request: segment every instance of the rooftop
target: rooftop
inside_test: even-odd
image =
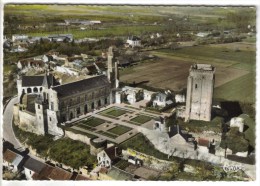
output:
[[[4,160],[15,165],[20,165],[18,164],[22,161],[23,157],[19,154],[16,153],[9,149],[7,149],[3,154],[3,160]]]
[[[82,92],[88,89],[93,89],[95,88],[109,85],[109,82],[106,76],[104,75],[99,75],[101,76],[96,76],[78,81],[61,85],[53,87],[52,89],[57,92],[60,97],[63,97]]]
[[[196,64],[192,65],[191,69],[200,70],[209,71],[213,71],[214,69],[214,67],[212,65],[208,64]]]
[[[52,170],[52,171],[49,176],[50,179],[55,180],[70,180],[72,176],[72,173],[69,172],[60,168],[56,167]]]
[[[42,76],[22,76],[22,87],[27,87],[38,86],[42,86],[45,81],[46,84],[46,79],[48,84],[49,82],[49,86],[54,86],[58,84],[55,79],[53,75],[51,74],[46,77],[44,76],[46,75]]]
[[[46,165],[46,164],[35,159],[31,158],[30,158],[25,162],[24,167],[36,173],[40,173]]]

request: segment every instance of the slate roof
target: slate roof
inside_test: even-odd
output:
[[[119,155],[119,148],[118,147],[116,148],[115,146],[111,146],[113,147],[110,147],[104,150],[105,152],[111,160],[112,161],[118,158],[117,157],[116,155]]]
[[[51,88],[57,92],[59,97],[63,97],[79,93],[85,91],[89,89],[93,89],[98,87],[102,87],[110,84],[106,76],[104,75],[99,75],[101,76],[96,76],[78,81],[61,85],[53,87]]]
[[[169,131],[169,136],[172,137],[178,134],[180,134],[180,136],[182,136],[187,142],[188,140],[188,135],[183,133],[180,126],[174,125],[173,127],[172,125],[170,132]]]
[[[44,77],[46,76],[22,76],[22,87],[27,87],[38,86],[42,86],[44,81]],[[47,79],[48,79],[48,83],[53,86],[57,85],[58,84],[55,79],[53,75],[51,74],[50,74]]]
[[[39,161],[35,159],[31,158],[30,158],[25,162],[24,167],[34,172],[39,174],[43,169],[46,165],[46,164]]]

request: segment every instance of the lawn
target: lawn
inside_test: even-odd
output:
[[[249,73],[234,80],[226,83],[214,89],[214,99],[224,99],[230,101],[239,101],[244,102],[255,103],[256,97],[256,87],[255,83],[256,81],[255,77],[255,73]]]
[[[80,124],[82,125],[86,125],[90,127],[96,127],[104,123],[105,121],[101,119],[93,117],[91,117],[86,120],[81,121]]]
[[[140,124],[140,125],[145,123],[153,119],[152,117],[144,115],[140,115],[130,120],[132,122]]]
[[[125,126],[120,125],[118,126],[117,126],[113,128],[108,130],[108,132],[112,133],[119,136],[133,129]]]
[[[105,110],[99,113],[99,114],[107,116],[115,117],[115,118],[120,116],[126,113],[128,113],[128,111],[121,109],[117,107],[112,107],[110,108]]]
[[[118,137],[117,135],[104,131],[99,131],[96,133],[98,133],[107,137],[114,139]]]
[[[206,122],[208,121],[202,121],[192,120],[188,123],[185,122],[180,119],[177,120],[179,125],[184,129],[191,132],[199,132],[208,131],[212,131],[220,133],[222,130],[222,126],[223,118],[219,117],[216,117],[211,120],[212,121]]]

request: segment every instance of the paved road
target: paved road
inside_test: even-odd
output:
[[[18,103],[18,101],[17,97],[13,97],[7,105],[4,111],[3,116],[3,136],[4,140],[9,142],[13,144],[15,148],[22,151],[23,150],[24,150],[23,146],[21,144],[17,139],[14,134],[12,126],[13,114],[13,105],[17,103]]]

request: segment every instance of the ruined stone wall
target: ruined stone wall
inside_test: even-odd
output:
[[[19,127],[27,131],[31,132],[36,133],[38,134],[38,130],[36,129],[38,129],[36,121],[35,114],[25,111],[23,111],[19,110],[19,116],[20,120],[19,123]]]
[[[71,139],[80,141],[89,145],[90,145],[90,138],[84,135],[78,134],[76,134],[70,131],[65,131],[65,136]]]

